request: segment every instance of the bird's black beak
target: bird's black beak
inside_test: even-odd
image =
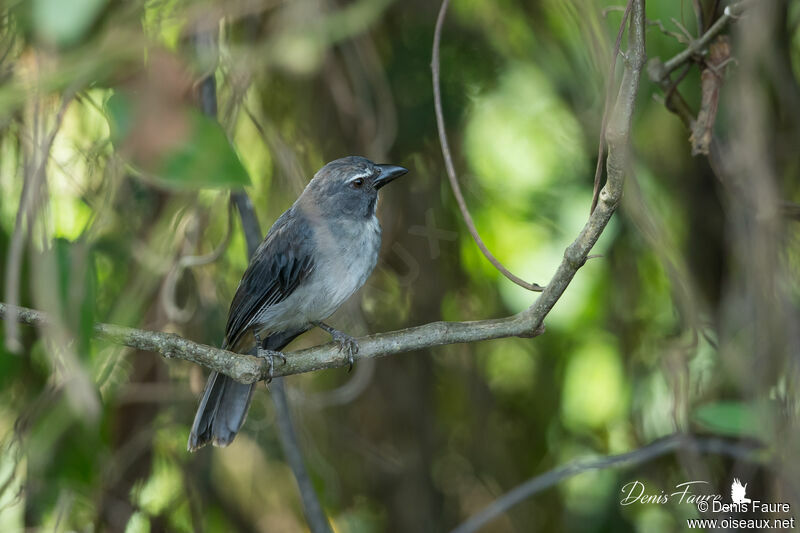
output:
[[[406,168],[399,166],[387,164],[376,165],[380,170],[380,174],[374,179],[373,184],[374,188],[377,190],[408,172]]]

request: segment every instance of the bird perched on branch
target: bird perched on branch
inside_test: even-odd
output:
[[[269,360],[269,374],[271,378],[275,357],[286,360],[280,350],[299,335],[315,326],[327,331],[342,349],[347,351],[351,366],[358,349],[356,340],[322,322],[363,285],[376,265],[381,242],[381,229],[375,214],[379,189],[408,172],[404,167],[374,163],[362,157],[350,156],[330,162],[320,169],[293,205],[278,218],[253,256],[240,282],[230,307],[223,348],[240,353],[254,353]],[[194,451],[210,442],[217,446],[226,446],[232,441],[243,423],[256,384],[243,384],[216,372],[211,372],[195,417],[188,443],[188,450]]]

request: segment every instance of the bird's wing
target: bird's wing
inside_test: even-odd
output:
[[[254,255],[240,282],[230,307],[226,329],[226,347],[233,347],[254,323],[253,321],[264,308],[274,305],[286,299],[312,271],[314,267],[309,245],[310,231],[307,225],[287,211],[275,224]]]

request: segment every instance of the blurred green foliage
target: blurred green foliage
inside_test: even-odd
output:
[[[220,187],[235,188],[250,184],[250,180],[247,172],[230,146],[223,130],[215,120],[204,115],[196,109],[186,108],[178,119],[188,131],[174,148],[166,147],[146,167],[145,173],[167,185],[185,188],[197,188]],[[119,146],[118,150],[125,152],[126,141],[138,134],[135,130],[136,116],[144,113],[137,109],[135,101],[123,94],[114,94],[105,102],[111,133],[110,140]]]
[[[12,355],[0,341],[0,532],[39,528],[60,531],[302,531],[306,529],[294,479],[282,456],[269,395],[259,388],[243,431],[229,449],[187,454],[184,446],[205,373],[195,365],[90,340],[94,321],[169,331],[216,346],[222,337],[229,303],[247,263],[241,224],[228,213],[229,189],[246,186],[265,231],[326,161],[352,153],[408,166],[412,173],[381,194],[384,245],[379,266],[365,287],[331,320],[356,336],[440,320],[469,320],[505,316],[529,307],[537,296],[505,280],[481,255],[464,227],[445,177],[432,109],[430,49],[438,4],[376,0],[281,2],[34,0],[4,7],[0,20],[0,277],[6,280],[17,218],[25,219],[19,302],[56,316],[54,328],[20,328],[23,353]],[[577,458],[626,452],[677,431],[771,441],[785,454],[770,468],[708,454],[698,462],[676,454],[630,469],[584,472],[516,506],[492,522],[486,531],[678,531],[697,511],[682,504],[619,506],[621,486],[638,478],[658,493],[701,474],[722,494],[737,471],[755,495],[796,496],[770,476],[777,470],[796,473],[797,413],[795,347],[777,332],[750,329],[768,307],[738,305],[735,221],[725,191],[704,157],[692,157],[686,130],[662,103],[663,91],[643,76],[634,119],[631,168],[622,206],[548,319],[544,336],[449,346],[357,365],[353,373],[326,371],[287,379],[306,462],[336,532],[445,531],[460,523],[521,482]],[[546,283],[588,217],[609,60],[621,16],[611,1],[454,0],[442,37],[442,85],[445,116],[467,202],[488,247],[523,279]],[[800,201],[791,101],[800,63],[799,2],[775,2],[784,15],[764,81],[766,124],[773,125],[781,199]],[[796,316],[799,299],[797,230],[789,228],[775,244],[786,261],[778,292],[792,302],[783,315]],[[649,0],[646,14],[675,34],[698,31],[690,1]],[[197,111],[197,81],[211,66],[219,87],[219,125]],[[739,93],[724,86],[716,130],[723,140],[735,139]],[[647,27],[648,57],[669,58],[686,46],[654,25]],[[32,220],[19,214],[24,185],[41,165],[47,176]],[[219,58],[199,55],[194,31],[219,28]],[[680,84],[681,93],[695,110],[701,95],[698,69],[693,67]],[[185,269],[179,259],[213,253],[231,234],[219,258]],[[313,330],[291,345],[293,349],[328,341],[326,335]],[[772,339],[782,340],[768,359],[753,355]],[[40,150],[55,129],[45,166]]]

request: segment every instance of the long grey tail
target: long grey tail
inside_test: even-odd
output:
[[[202,399],[197,410],[187,446],[190,451],[195,451],[210,442],[217,446],[227,446],[234,438],[244,422],[256,384],[242,384],[227,376],[212,371],[208,379]]]
[[[195,451],[209,443],[223,448],[232,442],[245,420],[256,384],[243,384],[217,372],[212,372],[209,377],[201,400],[196,413],[187,446],[189,451]],[[305,330],[291,333],[285,332],[274,334],[263,340],[263,347],[272,350],[280,350]]]

